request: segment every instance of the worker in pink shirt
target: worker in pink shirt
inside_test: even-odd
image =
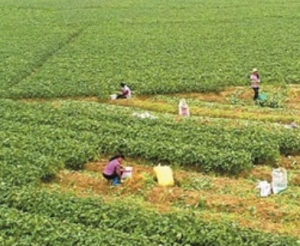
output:
[[[109,181],[113,181],[112,182],[113,185],[117,185],[120,184],[121,180],[122,172],[122,163],[124,159],[124,155],[117,155],[109,159],[109,161],[105,167],[104,171],[103,172],[103,177]]]
[[[121,83],[120,85],[122,89],[121,92],[122,93],[117,94],[117,99],[126,99],[131,98],[131,91],[129,87],[124,83]]]
[[[257,100],[259,95],[259,90],[260,82],[261,82],[259,74],[257,69],[255,68],[254,68],[251,73],[250,78],[250,82],[252,90],[253,88],[254,94],[253,100]]]

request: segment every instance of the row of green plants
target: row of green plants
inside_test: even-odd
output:
[[[2,150],[1,160],[16,166],[25,161],[35,163],[43,169],[45,177],[54,174],[63,164],[71,168],[80,169],[86,161],[96,159],[103,154],[113,154],[120,151],[129,156],[136,157],[142,157],[152,161],[191,166],[197,166],[204,171],[208,172],[213,171],[222,173],[235,174],[251,168],[253,164],[269,161],[271,165],[276,163],[281,154],[289,154],[299,152],[300,131],[281,128],[266,129],[262,127],[232,128],[225,128],[221,125],[199,125],[196,120],[185,120],[179,123],[167,116],[158,115],[159,119],[140,119],[131,115],[133,110],[115,106],[101,105],[97,103],[81,102],[61,102],[61,106],[53,107],[46,103],[27,104],[2,99],[2,117],[1,126],[3,130],[0,135],[3,140],[1,144]]]
[[[102,114],[98,121],[93,120],[77,115],[73,118],[65,115],[52,120],[49,125],[44,125],[40,123],[44,121],[45,111],[41,115],[41,121],[38,120],[37,112],[35,112],[35,120],[26,122],[26,119],[20,119],[24,124],[12,124],[11,120],[2,120],[3,128],[6,131],[2,138],[6,138],[5,145],[7,150],[2,159],[17,163],[14,158],[10,159],[9,150],[13,154],[15,150],[22,150],[31,154],[38,153],[42,156],[49,156],[54,161],[56,159],[65,163],[66,166],[78,169],[88,160],[103,154],[112,154],[120,151],[125,153],[130,156],[142,157],[150,160],[163,161],[171,163],[182,163],[188,165],[196,164],[202,166],[205,171],[212,171],[212,170],[231,173],[237,171],[250,168],[251,158],[250,154],[243,150],[231,150],[226,152],[211,144],[200,144],[189,143],[181,137],[186,137],[178,132],[166,127],[160,127],[133,119],[124,126],[125,122],[117,123],[113,119],[109,118],[109,114]],[[18,121],[17,117],[22,117],[21,112],[18,116],[14,118],[14,122]],[[14,137],[10,137],[12,131],[16,131]],[[114,117],[121,117],[121,113],[117,113]],[[22,159],[20,155],[25,154],[19,151],[20,162]],[[122,113],[122,117],[132,117]],[[38,154],[35,159],[40,159]],[[30,130],[26,131],[29,125]],[[50,170],[50,168],[44,170]]]
[[[105,229],[92,228],[81,224],[69,222],[58,218],[52,218],[47,215],[41,215],[37,213],[30,213],[11,208],[3,204],[0,208],[0,245],[14,246],[12,245],[25,246],[31,245],[34,246],[38,246],[42,245],[53,246],[61,245],[68,246],[79,245],[77,246],[86,245],[96,246],[99,245],[117,245],[132,246],[157,245],[149,240],[148,238],[135,234],[133,235],[109,228]]]
[[[23,187],[7,187],[2,183],[0,187],[0,197],[2,224],[0,224],[2,239],[13,240],[17,238],[22,241],[29,240],[48,243],[45,245],[55,245],[56,240],[65,240],[74,234],[68,246],[72,241],[76,246],[88,239],[92,243],[99,237],[103,236],[100,242],[104,242],[111,238],[111,246],[123,239],[125,243],[132,243],[131,245],[214,245],[230,245],[277,246],[281,245],[290,246],[298,245],[297,238],[242,228],[235,223],[211,221],[204,221],[193,212],[176,212],[163,214],[134,205],[130,199],[119,203],[109,204],[104,203],[100,198],[82,198],[37,189],[31,186]],[[17,216],[22,223],[16,223]],[[53,236],[54,242],[49,241]]]

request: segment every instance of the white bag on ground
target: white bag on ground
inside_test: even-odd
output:
[[[260,189],[260,196],[262,197],[266,197],[270,195],[271,193],[271,184],[266,181],[260,181],[256,188]]]
[[[276,168],[278,169],[273,169],[272,174],[272,185],[273,193],[276,194],[277,194],[282,191],[286,189],[287,187],[287,173],[286,169],[282,168]]]
[[[179,115],[181,116],[185,116],[189,117],[190,116],[189,107],[185,100],[186,99],[181,99],[179,103]]]
[[[152,115],[148,112],[147,111],[143,113],[135,113],[137,112],[132,113],[132,116],[135,116],[142,119],[148,118],[151,119],[156,119],[157,117],[153,115]]]

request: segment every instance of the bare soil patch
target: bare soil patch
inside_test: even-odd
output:
[[[283,233],[291,235],[300,235],[300,213],[296,206],[279,202],[280,197],[272,196],[268,198],[260,198],[256,185],[258,180],[270,180],[270,167],[258,166],[253,168],[251,172],[239,178],[219,177],[213,177],[195,172],[177,169],[173,170],[176,185],[172,187],[160,187],[154,180],[154,175],[153,168],[149,166],[138,164],[133,160],[126,160],[126,165],[133,167],[133,177],[127,180],[121,185],[116,187],[109,184],[102,176],[102,171],[106,163],[106,159],[101,161],[86,164],[84,170],[79,172],[63,170],[59,173],[53,183],[46,185],[51,189],[59,187],[60,192],[70,192],[76,195],[85,197],[90,196],[101,196],[106,202],[115,202],[122,198],[131,197],[134,199],[143,199],[145,207],[152,207],[161,212],[167,212],[190,209],[196,210],[201,213],[205,211],[205,219],[211,219],[222,218],[222,216],[228,217],[244,226],[271,232]],[[292,160],[291,158],[283,157],[283,162],[288,166]],[[192,185],[193,180],[198,181],[199,188]],[[203,186],[204,182],[208,182],[209,186]],[[300,195],[297,202],[300,204]]]

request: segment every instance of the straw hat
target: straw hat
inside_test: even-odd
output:
[[[253,68],[252,71],[253,72],[251,73],[258,72],[257,68]]]

